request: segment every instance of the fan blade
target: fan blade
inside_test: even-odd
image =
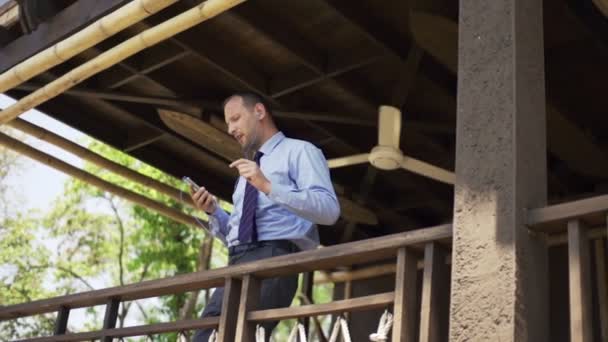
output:
[[[401,164],[402,168],[407,170],[421,175],[430,178],[449,184],[455,184],[455,175],[454,173],[427,163],[407,156],[404,156],[403,160]]]
[[[401,120],[401,111],[397,108],[390,106],[380,106],[379,111],[379,128],[378,145],[383,146],[390,146],[399,149],[400,147],[399,140],[400,142]]]
[[[364,163],[369,162],[369,153],[364,153],[366,154],[361,154],[353,155],[345,157],[337,158],[328,160],[328,164],[329,168],[335,168]]]

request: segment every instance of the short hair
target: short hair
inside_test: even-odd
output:
[[[252,92],[245,91],[243,92],[237,92],[233,94],[224,100],[222,104],[222,109],[224,109],[227,103],[234,98],[239,97],[241,98],[245,107],[249,109],[253,109],[253,108],[257,103],[261,103],[266,109],[267,113],[272,114],[271,109],[269,105],[265,99],[259,94]]]

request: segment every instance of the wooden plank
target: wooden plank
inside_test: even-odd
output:
[[[392,342],[414,342],[416,338],[418,313],[417,300],[417,256],[411,251],[406,248],[402,248],[398,250],[397,260],[395,286],[395,298],[393,312],[393,322]]]
[[[120,304],[120,300],[117,298],[111,298],[106,305],[106,307],[103,325],[103,330],[107,330],[115,328],[118,315],[118,311]],[[107,335],[102,335],[102,342],[112,342],[112,337]]]
[[[200,319],[184,320],[175,322],[146,325],[123,328],[111,329],[80,333],[76,333],[58,336],[52,336],[36,338],[32,338],[22,341],[35,342],[57,342],[80,341],[89,341],[100,338],[103,336],[110,336],[115,338],[137,336],[144,336],[169,332],[177,332],[187,330],[218,327],[219,317],[208,317]]]
[[[564,233],[554,234],[547,237],[548,246],[564,245],[568,243],[568,233],[566,232]],[[608,235],[604,227],[599,228],[587,228],[587,238],[590,240],[604,239]]]
[[[67,326],[70,310],[68,307],[62,306],[58,312],[54,330],[54,335],[62,335],[66,333]]]
[[[243,280],[241,292],[240,303],[238,310],[237,327],[236,325],[235,341],[244,342],[253,342],[255,337],[255,323],[248,320],[247,316],[249,312],[255,309],[258,305],[260,295],[261,281],[252,275],[246,275]]]
[[[570,318],[570,333],[572,342],[589,342],[593,341],[592,321],[591,284],[589,243],[583,223],[577,220],[573,220],[568,223],[568,244],[569,266]]]
[[[302,274],[302,278],[301,289],[303,295],[310,300],[312,305],[314,302],[313,294],[314,280],[313,282],[314,276],[314,272],[306,272]],[[300,320],[300,322],[304,326],[305,330],[305,335],[309,337],[310,325],[310,320],[308,316]]]
[[[420,316],[420,325],[419,342],[437,342],[442,341],[445,337],[447,329],[447,323],[446,314],[449,308],[445,302],[446,282],[449,278],[447,276],[447,270],[444,262],[445,254],[436,243],[431,242],[426,245],[424,257],[424,267]]]
[[[532,229],[536,231],[552,232],[559,231],[565,231],[569,220],[575,219],[580,219],[589,226],[605,225],[605,216],[608,211],[608,194],[596,197],[554,205],[530,210],[527,217],[527,225]]]
[[[92,0],[79,0],[48,20],[40,24],[36,30],[29,35],[25,35],[12,42],[0,50],[0,72],[4,72],[16,64],[37,53],[83,28],[97,19],[102,17],[130,1],[131,0],[108,0],[104,1]]]
[[[73,309],[88,306],[93,306],[105,303],[107,298],[119,297],[126,301],[215,287],[222,286],[226,277],[240,277],[247,274],[252,274],[264,278],[351,265],[359,263],[363,260],[370,262],[387,259],[395,255],[399,247],[408,246],[420,249],[425,242],[439,240],[448,240],[452,234],[452,227],[448,224],[395,234],[308,251],[270,258],[259,261],[172,277],[164,279],[141,282],[124,286],[86,292],[3,307],[0,307],[0,319],[9,319],[59,310],[60,306],[68,306]]]
[[[380,308],[385,308],[393,303],[395,296],[394,292],[378,294],[368,296],[334,301],[329,303],[321,304],[305,305],[297,307],[252,311],[247,314],[247,320],[255,322],[270,321],[315,316],[321,315],[370,310]]]
[[[599,239],[595,241],[595,250],[597,286],[599,307],[599,315],[601,342],[608,342],[608,274],[606,262],[606,248],[603,240]],[[606,230],[608,230],[608,215],[607,218],[607,223]]]
[[[241,291],[242,281],[234,278],[227,278],[224,287],[224,295],[222,303],[222,308],[218,330],[217,342],[231,342],[235,340],[235,333],[237,322],[240,295]]]

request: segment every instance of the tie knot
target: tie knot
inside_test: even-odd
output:
[[[255,153],[254,160],[258,165],[263,154],[263,152],[259,151],[258,151]]]

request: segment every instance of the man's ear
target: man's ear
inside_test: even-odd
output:
[[[263,104],[259,103],[257,103],[254,107],[254,112],[255,114],[257,119],[259,120],[263,118],[265,114],[265,108]]]

